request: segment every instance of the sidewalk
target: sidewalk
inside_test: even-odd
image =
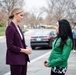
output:
[[[50,75],[50,72],[51,68],[48,68],[44,66],[43,61],[44,63],[45,59],[46,61],[49,55],[48,53],[47,55],[46,55],[43,57],[32,63],[28,65],[28,68],[27,75]],[[69,58],[69,62],[67,71],[66,75],[76,75],[76,52],[75,54],[72,50],[70,57]]]

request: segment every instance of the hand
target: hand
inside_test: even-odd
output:
[[[46,67],[48,67],[48,62],[46,60],[44,63],[45,68]]]
[[[48,67],[48,63],[47,63],[43,65],[46,67]]]
[[[27,55],[32,53],[32,50],[30,49],[22,49],[22,47],[20,52],[27,54]]]
[[[32,54],[32,49],[28,47],[25,48],[28,49]]]
[[[25,48],[31,50],[33,50],[31,48],[27,47]]]
[[[27,54],[31,54],[32,52],[32,50],[30,49],[25,49],[25,53]]]

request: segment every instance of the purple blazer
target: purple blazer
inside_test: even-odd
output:
[[[28,63],[26,62],[30,60],[29,59],[28,55],[20,52],[21,49],[19,48],[26,48],[25,39],[24,41],[24,36],[21,29],[20,28],[19,26],[19,28],[21,32],[23,37],[23,40],[22,40],[18,31],[16,27],[13,22],[10,22],[10,23],[7,28],[6,31],[6,41],[7,47],[6,60],[6,64],[15,65],[25,65]]]

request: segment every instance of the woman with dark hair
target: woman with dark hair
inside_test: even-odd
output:
[[[48,59],[48,61],[45,61],[44,64],[46,67],[51,67],[51,75],[65,75],[67,68],[67,62],[72,49],[73,49],[73,38],[71,29],[70,25],[68,21],[64,19],[60,20],[59,20],[56,25],[55,30],[56,28],[57,37],[55,41],[53,42],[52,51]]]

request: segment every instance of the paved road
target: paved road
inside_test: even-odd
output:
[[[7,72],[9,71],[9,66],[5,64],[6,50],[6,48],[5,37],[1,38],[0,39],[0,75],[2,75]],[[36,49],[38,50],[33,50],[33,52],[30,56],[30,58],[31,60],[36,58],[48,52],[50,49]],[[25,33],[25,37],[26,43],[30,48],[30,40],[29,40],[31,35],[32,35],[36,32],[34,31],[38,31],[40,30],[35,30],[33,31],[32,29],[32,33],[28,32],[30,33]]]

